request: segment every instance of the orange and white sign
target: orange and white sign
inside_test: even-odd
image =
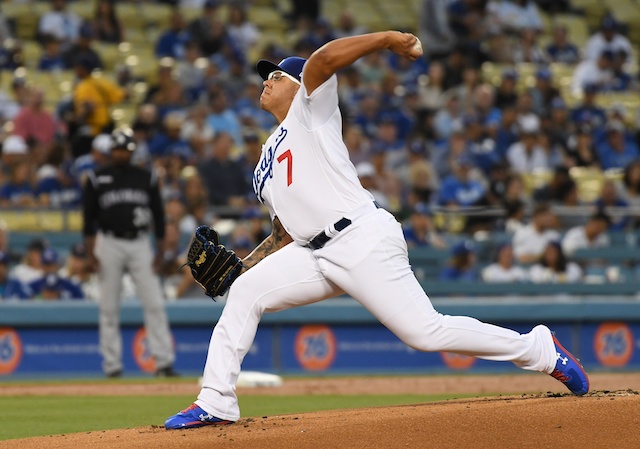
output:
[[[135,335],[132,342],[132,351],[135,362],[140,369],[145,372],[152,373],[156,372],[156,363],[155,359],[151,354],[148,348],[148,342],[145,328],[140,328]]]
[[[474,364],[476,362],[476,358],[469,356],[454,353],[446,352],[441,352],[440,354],[443,361],[448,368],[455,370],[465,370],[471,368]]]
[[[301,327],[296,336],[294,346],[295,355],[298,362],[305,369],[311,371],[320,371],[328,369],[332,365],[336,355],[337,349],[336,339],[334,334],[330,327],[325,325],[310,325]]]
[[[628,364],[633,355],[634,349],[634,337],[630,328],[627,324],[620,322],[605,322],[600,325],[596,331],[593,344],[596,357],[603,366],[610,367],[623,367]]]
[[[22,344],[18,334],[13,328],[0,328],[0,375],[10,374],[16,370],[20,363],[22,358]]]

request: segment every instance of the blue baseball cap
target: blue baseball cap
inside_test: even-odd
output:
[[[275,71],[280,70],[294,77],[299,81],[301,81],[301,76],[304,64],[306,63],[306,59],[299,57],[292,56],[284,59],[278,64],[274,64],[273,62],[266,60],[260,60],[256,65],[257,72],[261,76],[263,80],[267,80],[269,74]]]
[[[56,251],[52,248],[46,248],[42,253],[42,263],[45,264],[54,264],[58,262],[58,255]]]
[[[539,69],[536,73],[536,78],[538,79],[547,80],[551,80],[552,76],[552,72],[547,68],[541,68],[543,69]]]
[[[608,15],[604,17],[603,17],[601,21],[601,28],[605,30],[615,30],[618,26],[618,24],[614,17]]]
[[[451,248],[451,252],[453,256],[458,256],[467,254],[475,252],[475,247],[471,241],[465,241],[460,242],[456,244]]]
[[[513,68],[510,67],[505,69],[502,73],[502,78],[505,79],[516,80],[520,77],[519,76],[518,72]]]

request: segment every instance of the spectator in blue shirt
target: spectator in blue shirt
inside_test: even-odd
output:
[[[61,47],[59,40],[55,36],[49,35],[44,38],[43,49],[43,53],[38,63],[38,70],[43,71],[51,71],[64,70],[66,69],[64,60],[62,56]]]
[[[627,91],[631,89],[633,84],[633,77],[624,70],[628,59],[628,54],[623,48],[614,53],[614,57],[612,66],[613,74],[613,79],[611,80],[610,87],[612,91]]]
[[[155,47],[155,53],[158,58],[169,57],[179,60],[184,59],[185,47],[190,38],[190,34],[186,31],[186,24],[182,14],[178,8],[174,8],[169,19],[169,29],[160,35]]]
[[[149,143],[149,153],[153,159],[165,159],[172,156],[178,156],[184,160],[189,162],[193,162],[194,153],[189,143],[185,140],[181,138],[181,129],[183,122],[181,114],[176,112],[168,114],[163,121],[164,128],[163,132],[158,133]]]
[[[439,279],[441,281],[461,282],[478,281],[478,273],[475,264],[475,249],[473,243],[469,241],[461,241],[452,247],[451,254],[452,255],[450,265],[446,267],[440,272]]]
[[[11,173],[10,178],[7,182],[0,186],[0,206],[6,207],[13,206],[31,207],[36,205],[36,193],[31,181],[30,165],[25,159],[16,163],[11,169]]]
[[[498,127],[495,131],[495,150],[500,158],[500,159],[505,160],[508,148],[519,140],[518,132],[519,128],[517,121],[517,112],[515,108],[510,106],[503,109],[500,123]]]
[[[577,64],[580,60],[579,48],[568,40],[568,31],[566,25],[556,25],[553,30],[553,42],[547,46],[546,50],[551,62],[556,62],[568,64]]]
[[[572,110],[570,117],[573,122],[577,124],[586,123],[595,129],[603,127],[606,121],[606,114],[603,109],[596,105],[596,95],[599,90],[597,85],[593,84],[588,84],[584,86],[583,91],[584,95],[582,104]]]
[[[407,222],[403,224],[403,231],[408,247],[412,248],[429,247],[442,248],[446,247],[446,244],[435,231],[435,227],[432,221],[432,214],[429,207],[423,203],[417,203],[414,208]]]
[[[470,174],[473,162],[466,154],[457,158],[453,165],[453,170],[454,174],[446,178],[441,184],[438,201],[439,204],[445,206],[460,206],[465,207],[472,206],[485,198],[485,187],[478,181],[470,178]]]
[[[69,280],[61,277],[54,273],[48,274],[32,286],[33,296],[34,299],[52,300],[67,299],[83,299],[84,297],[81,287],[75,284]]]
[[[30,297],[30,291],[27,285],[18,279],[14,277],[9,276],[6,282],[4,289],[4,299],[20,300],[29,299]]]
[[[100,134],[93,139],[91,153],[77,157],[73,163],[72,173],[79,185],[83,185],[85,179],[88,173],[96,170],[110,162],[111,146],[111,136],[108,134]]]
[[[603,185],[599,196],[594,203],[598,210],[605,210],[610,207],[621,208],[627,208],[630,204],[619,196],[617,190],[615,183],[611,180],[607,180]],[[626,227],[630,220],[630,216],[626,215],[610,214],[609,230],[614,232],[619,231],[623,231]]]
[[[474,114],[470,114],[463,118],[463,125],[466,131],[465,135],[466,139],[466,150],[468,155],[472,160],[474,165],[480,169],[486,177],[488,176],[493,166],[501,162],[502,158],[498,151],[495,141],[486,133],[486,128],[481,121],[480,117]]]
[[[228,105],[228,100],[227,93],[223,90],[215,90],[211,95],[210,100],[211,112],[207,118],[207,123],[217,132],[224,132],[231,136],[236,146],[243,149],[242,131],[240,121],[237,115]]]
[[[48,176],[43,176],[37,183],[35,189],[39,204],[46,207],[59,208],[74,208],[79,206],[81,201],[81,192],[80,185],[75,177],[73,173],[73,161],[68,161],[59,166],[51,165],[52,173]]]
[[[637,144],[631,137],[626,134],[626,127],[622,122],[615,120],[607,123],[605,130],[604,138],[600,138],[595,147],[600,163],[602,169],[605,170],[613,168],[623,168],[640,156],[640,152]]]
[[[246,78],[246,81],[242,95],[237,99],[233,105],[233,109],[241,121],[244,127],[257,127],[264,131],[271,131],[278,123],[271,114],[265,111],[260,107],[259,102],[260,95],[263,87],[263,80],[258,76],[251,75]]]
[[[56,299],[82,299],[84,295],[80,286],[65,278],[58,275],[58,269],[60,268],[58,252],[51,248],[46,248],[42,253],[42,258],[43,276],[28,284],[27,287],[29,298]]]

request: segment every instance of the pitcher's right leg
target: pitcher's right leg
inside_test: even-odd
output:
[[[261,318],[264,312],[272,312],[315,302],[334,296],[340,292],[334,285],[325,279],[310,249],[292,243],[267,257],[238,278],[231,287],[221,318],[215,327],[211,338],[204,373],[202,389],[192,411],[186,410],[166,420],[165,427],[175,429],[237,421],[240,416],[235,387],[243,358],[251,347]],[[200,414],[202,419],[198,422]]]

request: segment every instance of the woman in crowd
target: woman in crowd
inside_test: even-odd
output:
[[[529,274],[530,280],[535,283],[572,283],[579,282],[582,278],[582,270],[579,265],[574,262],[568,261],[563,252],[560,243],[552,240],[546,247],[539,263],[531,267]]]

